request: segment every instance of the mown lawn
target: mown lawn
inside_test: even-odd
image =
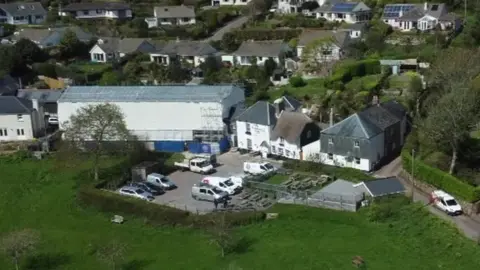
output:
[[[114,225],[109,222],[110,216],[98,213],[93,210],[80,208],[75,201],[76,176],[82,165],[77,163],[74,168],[64,169],[55,168],[50,160],[8,162],[0,159],[1,182],[0,201],[0,234],[23,228],[37,229],[41,235],[41,241],[36,254],[23,261],[23,269],[69,269],[76,270],[107,269],[106,265],[98,261],[94,251],[113,239],[127,244],[126,264],[122,269],[158,270],[163,269],[352,269],[352,257],[359,255],[365,259],[368,270],[403,269],[480,269],[480,250],[476,244],[464,238],[453,228],[422,210],[414,210],[413,205],[401,212],[405,215],[380,223],[368,222],[365,211],[357,214],[313,208],[279,205],[269,211],[280,213],[279,219],[236,229],[235,233],[244,239],[242,249],[221,259],[217,248],[211,244],[205,233],[186,228],[152,227],[144,224],[142,220],[128,219],[124,225]],[[14,269],[9,259],[0,254],[0,269]]]
[[[287,175],[277,174],[276,174],[272,176],[265,182],[272,184],[281,184],[289,179]]]
[[[300,87],[294,87],[290,84],[279,87],[277,89],[269,91],[270,100],[273,101],[278,98],[282,96],[285,91],[297,98],[297,99],[302,100],[305,96],[309,96],[311,98],[316,95],[321,96],[326,93],[326,89],[324,85],[324,79],[309,79],[305,81],[307,85]]]

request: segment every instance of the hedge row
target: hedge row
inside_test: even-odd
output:
[[[198,228],[208,228],[212,226],[219,216],[225,214],[226,226],[232,226],[247,225],[252,223],[259,222],[265,219],[265,213],[255,211],[243,212],[212,213],[204,215],[198,215],[185,211],[179,209],[166,206],[147,202],[137,199],[126,197],[112,192],[101,190],[90,186],[86,186],[79,189],[77,193],[77,198],[81,205],[93,207],[103,212],[114,214],[120,214],[142,218],[149,224],[162,226],[166,225],[175,226],[186,226]]]
[[[359,170],[351,168],[343,168],[326,165],[314,162],[293,160],[288,160],[283,163],[283,167],[287,169],[309,173],[321,174],[325,174],[331,176],[335,179],[342,179],[357,182],[366,181],[375,179],[375,178]]]
[[[480,200],[480,187],[475,187],[468,184],[462,181],[454,176],[447,173],[436,168],[431,167],[421,161],[422,160],[415,159],[414,166],[414,175],[415,179],[432,185],[447,192],[457,196],[460,198],[469,202],[475,202]],[[412,157],[407,151],[403,151],[401,155],[404,169],[409,172],[412,170]]]
[[[381,71],[380,61],[376,60],[369,59],[367,60],[352,62],[350,62],[339,66],[334,72],[332,76],[328,79],[327,85],[331,85],[337,82],[346,83],[350,81],[355,77],[361,77],[366,75],[379,74]]]

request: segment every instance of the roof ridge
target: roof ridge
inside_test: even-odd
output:
[[[348,119],[354,116],[354,114],[351,115],[344,119],[339,122],[336,123],[332,125],[321,131],[321,132],[326,131],[332,128],[341,124]]]
[[[243,115],[249,111],[254,107],[261,102],[265,102],[262,100],[260,100],[258,101],[251,106],[249,107],[243,112],[237,116],[237,119],[241,117]]]
[[[364,120],[366,119],[361,119],[361,118],[358,114],[358,113],[353,114],[356,116],[355,118],[359,123],[362,130],[368,139],[369,137],[370,139],[370,135],[367,133],[365,128],[363,124],[363,120]],[[377,127],[378,129],[378,126]]]

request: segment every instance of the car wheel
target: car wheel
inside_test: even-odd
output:
[[[192,194],[192,198],[195,200],[198,200],[198,198]]]

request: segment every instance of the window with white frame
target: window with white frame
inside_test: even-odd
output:
[[[328,153],[328,159],[333,160],[333,154],[332,153]]]
[[[328,142],[329,144],[333,144],[333,138],[328,138]]]
[[[17,129],[17,135],[20,136],[24,136],[25,134],[24,133],[24,129]]]
[[[22,114],[17,114],[17,120],[20,121],[24,121],[23,116]]]
[[[105,57],[103,53],[94,53],[93,55],[93,59],[96,61],[105,61],[105,60],[104,56]]]
[[[359,141],[355,141],[354,143],[354,147],[359,147]]]
[[[284,149],[282,148],[278,148],[278,153],[279,155],[283,155],[284,151]]]
[[[275,154],[276,150],[275,146],[271,146],[271,150],[273,154],[274,152]]]
[[[280,137],[280,143],[279,144],[283,146],[284,144],[284,138],[282,137]]]
[[[285,155],[286,157],[290,157],[291,152],[289,150],[285,150]]]
[[[358,164],[360,164],[360,158],[355,157],[357,158],[355,158],[355,163]]]
[[[0,128],[0,137],[7,137],[8,135],[7,129],[5,128]]]
[[[246,134],[251,134],[251,127],[250,123],[246,123]]]

